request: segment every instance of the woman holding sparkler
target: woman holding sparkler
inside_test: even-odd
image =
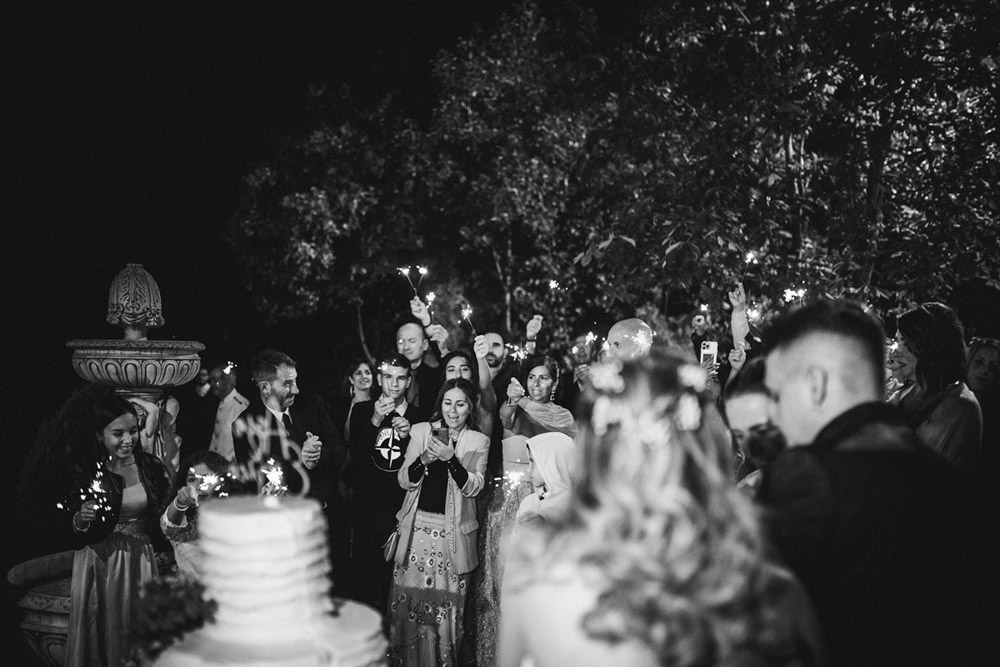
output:
[[[136,409],[126,400],[107,390],[99,395],[91,417],[93,426],[89,438],[70,444],[76,487],[82,490],[69,503],[71,527],[80,546],[75,555],[71,587],[71,607],[66,659],[66,666],[120,665],[128,656],[129,630],[142,584],[158,575],[153,549],[162,550],[167,547],[159,528],[158,521],[165,499],[168,483],[164,467],[157,457],[145,453],[141,447]]]
[[[477,665],[484,666],[494,664],[498,628],[500,589],[503,576],[506,547],[521,502],[532,493],[533,487],[528,472],[529,459],[526,443],[533,436],[556,432],[575,438],[576,426],[572,413],[553,402],[560,375],[558,363],[548,357],[536,357],[523,361],[521,379],[512,378],[507,389],[507,399],[498,412],[504,431],[503,445],[504,481],[496,487],[487,513],[482,560],[482,584],[477,591]]]
[[[216,452],[204,450],[189,456],[181,465],[171,490],[172,501],[160,517],[160,527],[172,545],[179,573],[193,579],[199,579],[197,548],[198,535],[197,522],[198,507],[201,501],[218,493],[223,487],[229,467],[229,460]]]
[[[456,665],[458,650],[462,640],[465,603],[471,573],[478,564],[477,546],[478,527],[474,497],[483,489],[490,439],[475,430],[477,390],[467,379],[448,379],[439,391],[434,419],[413,426],[398,480],[406,495],[399,511],[395,552],[386,555],[396,561],[389,598],[390,665]]]

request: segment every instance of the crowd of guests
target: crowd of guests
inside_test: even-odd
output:
[[[450,337],[417,297],[395,335],[396,349],[351,364],[344,394],[330,401],[300,388],[298,364],[282,351],[262,350],[249,365],[251,385],[239,388],[234,364],[205,371],[186,398],[136,405],[95,386],[77,392],[42,430],[26,469],[21,496],[32,522],[64,530],[76,550],[67,665],[119,665],[128,655],[128,628],[143,584],[168,566],[197,579],[197,506],[219,492],[304,493],[320,502],[328,520],[333,594],[366,602],[384,614],[392,665],[840,665],[989,664],[1000,656],[991,620],[998,609],[997,489],[1000,485],[1000,341],[966,339],[957,315],[944,304],[926,303],[898,316],[891,339],[876,318],[851,303],[821,301],[794,308],[761,332],[749,322],[746,293],[739,285],[730,294],[730,327],[723,335],[700,314],[684,344],[663,344],[641,319],[622,320],[610,329],[602,346],[582,335],[564,356],[538,348],[544,320],[535,316],[524,329],[525,357],[515,360],[509,340],[496,330],[474,338],[470,349],[449,350]],[[50,471],[60,501],[38,498],[37,476]],[[698,357],[703,342],[714,337],[723,353]]]

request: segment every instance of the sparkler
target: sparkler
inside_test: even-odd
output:
[[[806,291],[804,288],[796,289],[790,288],[785,289],[783,294],[783,298],[786,302],[790,302],[794,299],[797,299],[800,304],[802,300],[806,293]]]
[[[268,481],[267,485],[262,490],[263,495],[284,495],[288,488],[284,481],[284,475],[282,469],[273,458],[269,458],[261,468],[261,472]]]
[[[550,290],[555,290],[559,289],[560,286],[557,280],[550,280],[549,282],[549,286]]]
[[[760,308],[757,305],[748,307],[746,312],[748,321],[753,322],[757,322],[760,320],[762,313]]]
[[[227,361],[226,366],[221,370],[226,375],[233,373],[237,367],[235,363],[231,361]]]
[[[103,484],[104,471],[99,463],[91,483],[86,487],[79,490],[79,497],[82,504],[92,500],[96,503],[95,512],[97,511],[99,520],[104,521],[105,517],[100,513],[111,510],[108,498],[108,493]],[[70,510],[70,505],[66,502],[56,502],[56,508],[64,510]]]
[[[512,358],[517,361],[521,361],[527,357],[527,354],[523,347],[512,344],[507,344],[506,346]]]
[[[195,480],[195,485],[199,494],[204,493],[213,494],[217,492],[222,488],[223,482],[223,478],[214,473],[210,473],[202,475],[194,472]]]
[[[428,314],[430,318],[431,323],[433,323],[433,314],[432,305],[436,298],[435,292],[428,292],[426,296]]]
[[[406,267],[398,267],[398,272],[405,277],[413,290],[415,296],[418,296],[418,288],[424,278],[428,273],[427,267],[423,266],[416,266],[419,277],[415,284],[411,276],[411,267]]]
[[[700,311],[704,312],[708,312],[709,310],[709,305],[707,304],[701,304],[699,308]]]
[[[751,264],[758,264],[759,262],[757,253],[753,251],[746,252],[744,266],[739,283],[743,283]]]
[[[467,303],[462,309],[461,313],[463,318],[468,322],[471,329],[474,337],[478,335],[476,329],[471,321],[471,316],[473,309]]]

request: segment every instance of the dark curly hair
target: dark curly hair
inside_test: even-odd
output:
[[[19,480],[14,515],[36,539],[36,545],[47,552],[69,548],[69,543],[64,541],[59,526],[67,523],[57,505],[64,502],[74,485],[73,468],[91,469],[108,455],[96,436],[111,422],[126,413],[137,414],[132,404],[119,396],[109,387],[88,384],[74,391],[59,408],[55,415],[43,423],[28,455]]]
[[[941,303],[929,302],[908,311],[897,318],[897,328],[908,348],[917,358],[915,373],[917,386],[922,395],[934,396],[950,384],[965,379],[966,355],[963,327],[955,312],[949,307]]]

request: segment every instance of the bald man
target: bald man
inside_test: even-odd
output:
[[[773,397],[772,418],[790,445],[765,472],[758,499],[765,506],[771,540],[811,594],[824,632],[830,665],[929,664],[983,664],[983,637],[996,634],[982,625],[982,618],[992,617],[970,603],[973,588],[994,578],[972,576],[975,560],[989,552],[968,528],[969,506],[961,507],[965,489],[946,462],[935,457],[900,420],[895,409],[882,401],[885,335],[880,325],[854,304],[821,301],[795,310],[774,324],[766,342],[766,385]]]
[[[607,339],[605,357],[610,358],[616,358],[626,361],[646,356],[651,348],[653,336],[653,331],[645,322],[637,318],[628,318],[614,324],[609,331]]]

